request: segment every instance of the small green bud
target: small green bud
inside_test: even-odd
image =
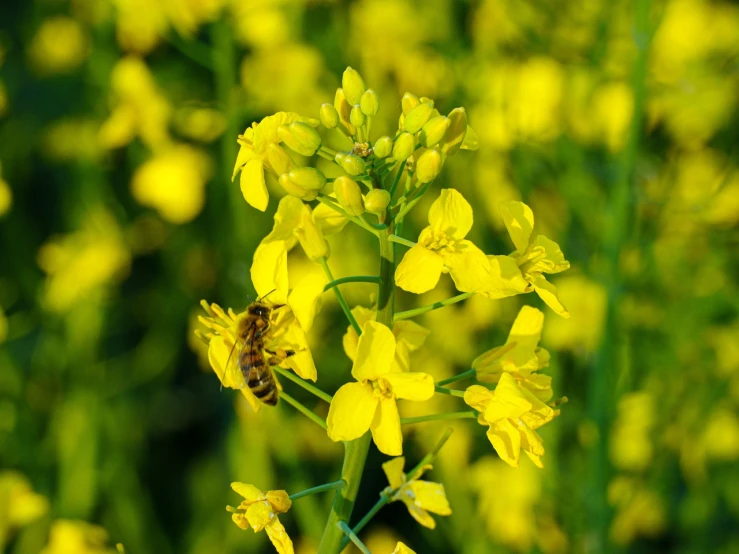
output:
[[[312,156],[321,145],[321,137],[315,129],[306,123],[300,122],[294,122],[288,125],[281,125],[278,129],[278,135],[287,146],[294,151],[304,156]]]
[[[342,87],[347,100],[350,105],[359,104],[362,96],[366,90],[365,84],[359,73],[351,67],[347,67],[342,76]]]
[[[383,189],[373,189],[365,196],[365,209],[371,213],[378,214],[384,213],[391,200],[389,192]]]
[[[340,176],[334,180],[334,192],[339,203],[350,215],[357,216],[361,216],[365,210],[364,203],[359,185],[352,179],[346,176]]]
[[[393,150],[394,145],[392,139],[388,136],[383,136],[378,139],[374,144],[373,149],[374,155],[378,158],[385,158],[391,154]]]
[[[450,124],[444,136],[439,144],[442,150],[447,156],[451,156],[457,153],[461,147],[468,128],[465,108],[462,107],[453,109],[448,116]]]
[[[377,114],[379,110],[379,98],[376,92],[371,89],[366,90],[361,98],[360,104],[362,112],[366,115],[371,117]]]
[[[335,107],[328,103],[324,103],[321,107],[319,112],[319,116],[321,124],[325,127],[329,129],[333,129],[338,125],[339,121],[339,115]]]
[[[434,107],[425,103],[421,103],[410,111],[405,117],[403,125],[404,130],[410,133],[417,133],[424,126],[431,116]]]
[[[337,165],[341,166],[345,157],[346,157],[347,153],[339,151],[335,156],[334,160]]]
[[[350,122],[356,127],[360,127],[365,124],[366,119],[366,115],[362,112],[361,107],[358,103],[352,107],[350,114]]]
[[[450,124],[450,122],[448,118],[444,116],[437,116],[429,120],[423,127],[419,136],[421,142],[425,147],[430,148],[436,145],[444,136]]]
[[[318,195],[319,190],[312,190],[303,188],[299,186],[292,181],[288,172],[286,172],[281,174],[278,180],[281,187],[289,194],[305,201],[313,201]]]
[[[340,165],[348,174],[353,176],[360,175],[366,172],[366,164],[364,160],[360,157],[354,154],[346,154],[340,164]]]
[[[282,146],[272,143],[268,148],[267,152],[269,164],[274,170],[276,174],[280,175],[291,170],[295,165],[292,159]]]
[[[407,115],[411,110],[420,104],[419,98],[412,93],[406,92],[402,98],[401,102],[402,110],[403,115]]]
[[[415,175],[419,183],[427,183],[435,179],[441,171],[442,165],[442,160],[441,155],[437,149],[432,149],[430,150],[426,150],[419,158],[416,163]]]
[[[394,159],[398,161],[405,161],[412,155],[415,150],[416,145],[416,141],[414,136],[408,132],[404,132],[399,135],[395,141],[392,153]]]
[[[296,185],[304,189],[317,191],[322,189],[326,183],[326,176],[319,170],[312,167],[300,167],[290,170],[288,173],[290,180]]]

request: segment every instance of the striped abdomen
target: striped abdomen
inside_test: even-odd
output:
[[[240,357],[239,364],[247,385],[250,390],[258,399],[266,404],[273,406],[277,404],[278,400],[278,391],[275,379],[271,369],[264,358],[263,350],[264,346],[260,335],[254,330],[256,336],[246,342],[251,347],[244,348]]]

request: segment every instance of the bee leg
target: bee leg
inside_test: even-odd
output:
[[[288,358],[295,355],[296,353],[295,351],[291,350],[277,349],[277,351],[265,350],[265,351],[274,356],[277,357],[281,360]]]

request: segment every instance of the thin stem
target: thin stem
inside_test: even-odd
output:
[[[465,411],[463,412],[455,412],[432,414],[424,416],[411,417],[407,418],[401,418],[401,424],[409,424],[422,423],[432,421],[442,420],[465,419],[465,418],[476,419],[478,415],[473,411]]]
[[[393,197],[396,191],[399,182],[402,176],[406,166],[407,161],[403,161],[400,165],[398,172],[391,186],[389,193],[391,198]]]
[[[349,276],[347,277],[339,278],[328,283],[324,288],[324,292],[325,292],[339,285],[347,283],[370,283],[381,284],[382,279],[378,276]]]
[[[446,388],[438,386],[435,386],[435,390],[436,392],[452,396],[463,398],[464,396],[464,391],[462,391],[451,389]]]
[[[415,195],[411,198],[409,200],[407,204],[401,208],[399,212],[396,216],[396,220],[401,220],[415,205],[423,196],[429,188],[433,182],[433,180],[421,187]]]
[[[410,310],[397,313],[394,317],[394,321],[397,321],[414,317],[418,315],[457,303],[471,297],[474,293],[470,292],[466,292],[445,300]]]
[[[319,194],[317,198],[318,201],[324,204],[345,217],[349,220],[375,235],[377,235],[377,231],[370,227],[368,223],[362,219],[350,215],[337,204],[336,204],[331,197],[325,195]]]
[[[407,480],[409,481],[417,478],[427,465],[431,464],[440,450],[448,440],[453,432],[453,428],[447,428],[433,449],[428,453],[422,459],[412,470],[407,473]]]
[[[336,524],[342,531],[360,551],[364,554],[371,554],[370,550],[366,547],[353,531],[349,527],[344,521],[340,521]]]
[[[333,397],[289,371],[279,366],[273,366],[272,368],[280,375],[293,382],[314,395],[328,403],[331,403]]]
[[[362,333],[361,328],[352,313],[343,295],[338,287],[333,287],[336,296],[340,306],[352,326],[358,335]],[[330,282],[336,281],[335,280],[332,273],[328,265],[326,258],[321,258],[319,262]]]
[[[476,369],[471,369],[467,371],[446,379],[436,382],[436,386],[442,386],[446,385],[462,380],[475,377],[476,375]]]
[[[354,526],[353,531],[357,535],[373,518],[385,505],[391,502],[390,496],[384,492],[382,492],[380,498],[361,520]],[[344,549],[349,541],[348,536],[342,543],[338,552],[343,552]]]
[[[339,480],[334,482],[325,484],[310,488],[295,494],[289,496],[290,500],[294,501],[304,497],[316,494],[323,492],[332,490],[336,490],[345,488],[347,484],[344,480]]]
[[[388,239],[389,241],[406,246],[410,248],[416,246],[416,243],[398,236],[396,235],[391,235]]]
[[[325,430],[327,429],[326,421],[316,414],[311,410],[293,398],[288,394],[283,391],[280,392],[280,397],[284,399],[287,403],[291,405],[303,414],[320,426]]]
[[[194,62],[211,71],[214,71],[213,59],[213,55],[209,46],[193,39],[185,40],[177,33],[172,31],[169,36],[170,43],[181,53]]]

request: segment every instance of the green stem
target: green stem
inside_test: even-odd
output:
[[[299,411],[304,415],[319,425],[325,430],[327,429],[326,421],[312,411],[283,391],[281,391],[279,396]]]
[[[331,197],[320,194],[317,198],[318,201],[324,204],[345,217],[349,220],[375,235],[377,235],[377,231],[372,228],[367,222],[362,219],[350,215],[337,204],[333,200]]]
[[[418,189],[418,192],[411,198],[405,206],[402,206],[399,212],[396,216],[396,220],[401,220],[415,205],[423,196],[429,188],[434,181],[429,181],[431,182],[425,184],[422,188]]]
[[[411,241],[395,235],[391,235],[389,238],[390,241],[399,244],[406,246],[410,248],[411,248],[417,245],[415,243]]]
[[[446,379],[436,382],[436,386],[442,386],[446,385],[462,380],[470,378],[476,377],[476,369],[471,369],[467,371]]]
[[[341,480],[330,483],[324,484],[319,486],[313,487],[295,494],[289,496],[290,500],[294,501],[304,497],[316,494],[327,491],[341,489],[346,487],[346,481]]]
[[[394,179],[389,192],[391,198],[393,197],[396,191],[399,182],[402,176],[406,166],[407,161],[403,161],[400,165],[398,172]]]
[[[451,389],[446,388],[439,386],[435,386],[435,390],[436,392],[452,396],[463,398],[464,396],[464,391],[462,391]]]
[[[332,396],[331,396],[289,371],[279,366],[273,366],[272,369],[280,375],[295,383],[309,392],[328,403],[332,402]]]
[[[402,320],[414,317],[418,315],[457,303],[471,297],[474,293],[470,292],[466,292],[445,300],[410,310],[401,312],[395,314],[394,319],[396,321]]]
[[[421,416],[405,418],[401,418],[401,424],[410,424],[421,423],[440,420],[465,419],[467,418],[474,419],[478,418],[476,412],[472,411],[465,411],[463,412],[456,412],[432,414],[425,416]]]
[[[391,502],[391,497],[384,492],[382,492],[380,498],[361,520],[354,526],[353,531],[357,535],[373,518],[385,505]],[[349,541],[348,537],[343,540],[339,551],[342,552],[347,545]]]
[[[341,308],[344,312],[348,320],[358,335],[361,334],[361,328],[354,317],[343,295],[338,287],[333,287],[336,296]],[[335,280],[332,273],[328,265],[326,258],[321,258],[319,262],[330,282],[336,281]]]
[[[380,284],[382,279],[378,276],[349,276],[347,277],[339,278],[334,280],[327,284],[324,288],[324,292],[325,292],[339,285],[347,283],[371,283]]]
[[[337,524],[338,527],[351,541],[363,554],[371,554],[370,550],[367,548],[347,524],[343,521],[339,521]]]

